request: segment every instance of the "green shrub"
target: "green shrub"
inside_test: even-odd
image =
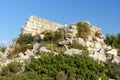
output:
[[[106,69],[105,71],[105,67],[93,60],[88,57],[77,55],[70,56],[66,55],[58,55],[46,54],[42,54],[41,58],[37,59],[32,59],[32,62],[26,66],[26,72],[35,72],[39,75],[44,79],[53,80],[62,80],[60,79],[65,80],[74,80],[72,79],[76,80],[80,79],[81,80],[97,80],[101,77],[103,80],[107,80],[107,76],[105,75]]]
[[[4,53],[6,49],[6,47],[0,47],[0,51]]]
[[[60,41],[61,39],[62,41],[64,37],[64,33],[63,30],[59,29],[57,29],[59,30],[54,32],[52,31],[46,32],[45,35],[44,40],[51,43],[56,43]]]
[[[52,51],[54,51],[60,53],[61,51],[60,52],[61,48],[62,47],[58,46],[58,42],[64,39],[64,33],[62,29],[58,29],[58,31],[52,32],[54,31],[45,32],[45,36],[43,41],[41,41],[41,45],[44,46],[48,47],[46,48]]]
[[[106,75],[106,71],[105,67],[100,64],[97,62],[88,57],[79,55],[75,55],[71,56],[62,54],[58,55],[53,55],[53,53],[46,54],[42,53],[44,54],[41,53],[41,58],[36,59],[34,58],[30,59],[32,60],[31,62],[26,64],[25,68],[25,72],[23,73],[18,73],[21,69],[21,65],[19,64],[14,63],[10,64],[6,67],[3,67],[1,73],[1,80],[98,80],[101,76],[102,80],[108,80]]]
[[[30,34],[20,34],[19,38],[17,39],[17,43],[21,45],[32,44],[34,41],[34,37]]]
[[[26,72],[28,73],[16,74],[11,74],[6,76],[2,76],[0,80],[44,80],[46,79],[42,79],[41,76],[38,75],[34,72]]]
[[[1,76],[6,76],[11,74],[15,74],[21,71],[22,70],[21,67],[22,69],[22,64],[21,64],[17,62],[13,62],[9,64],[8,65],[1,68],[2,71],[0,72]]]
[[[16,39],[16,44],[14,44],[12,51],[9,51],[9,53],[8,58],[12,58],[17,56],[18,54],[18,53],[27,51],[25,50],[27,49],[32,49],[34,41],[34,37],[30,34],[21,34],[17,40]]]
[[[111,34],[106,34],[105,40],[104,40],[106,44],[112,46],[112,48],[114,48],[118,49],[118,56],[120,56],[120,33],[119,33],[115,35],[113,34],[109,35]]]
[[[90,25],[86,22],[78,22],[77,24],[76,22],[78,32],[77,36],[78,34],[78,37],[83,37],[81,38],[87,39],[87,38],[90,33]]]
[[[108,71],[108,75],[111,79],[112,78],[116,80],[120,80],[120,64],[114,63],[110,63],[107,65]]]

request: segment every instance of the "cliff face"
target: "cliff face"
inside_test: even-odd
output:
[[[45,31],[51,31],[49,30],[55,31],[59,28],[63,27],[63,25],[62,25],[58,23],[57,23],[44,19],[34,16],[30,16],[32,17],[28,18],[25,24],[22,29],[22,33],[24,34],[27,33],[31,33],[33,35],[39,34]]]

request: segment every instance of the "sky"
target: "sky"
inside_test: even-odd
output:
[[[32,15],[39,16],[39,17],[47,19],[61,24],[69,24],[80,21],[88,21],[92,24],[90,25],[94,25],[102,29],[103,34],[109,33],[110,34],[118,34],[116,33],[120,32],[120,0],[0,0],[0,45],[7,45],[12,44],[13,40],[14,39],[18,37],[21,32],[21,29],[22,27],[25,23],[27,19],[28,18]]]

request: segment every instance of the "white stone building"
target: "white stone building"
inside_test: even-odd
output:
[[[34,16],[30,16],[32,17],[28,18],[25,24],[22,29],[22,34],[29,33],[31,33],[34,37],[34,35],[39,34],[47,30],[50,31],[50,30],[55,31],[59,28],[63,27],[63,25],[62,25],[58,23],[57,23],[44,19]]]

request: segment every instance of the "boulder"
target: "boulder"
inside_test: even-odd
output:
[[[111,46],[107,46],[106,49],[106,51],[108,51],[112,49],[112,47]]]
[[[64,40],[71,39],[73,38],[73,34],[71,33],[67,33],[64,35],[64,39],[66,39]]]
[[[106,52],[107,54],[111,54],[115,56],[117,56],[117,49],[112,49]]]
[[[45,36],[43,35],[45,34],[40,34],[40,39],[43,40]]]
[[[27,49],[24,54],[31,56],[35,54],[29,49]]]
[[[93,41],[93,37],[90,35],[89,34],[87,40],[89,41]]]
[[[21,52],[17,55],[22,58],[23,56],[24,58],[24,53]]]
[[[47,53],[51,52],[51,51],[47,49],[47,48],[43,46],[44,47],[42,47],[39,49],[40,53],[43,52]]]
[[[39,52],[40,44],[36,43],[37,44],[34,44],[32,52],[34,53],[38,53]]]
[[[25,60],[30,58],[30,55],[25,55],[25,54],[21,52],[22,53],[17,54],[19,55],[19,59],[16,58],[16,60],[20,60],[18,59],[22,60],[22,62]]]
[[[68,50],[63,53],[69,55],[77,54],[81,55],[82,54],[82,50],[79,50],[77,49],[72,48]]]
[[[63,45],[61,49],[62,52],[64,52],[68,50],[68,47],[65,45]]]
[[[67,39],[69,40],[62,41],[58,43],[59,45],[64,46],[62,45],[72,44],[72,40],[71,39]]]
[[[119,63],[120,63],[120,57],[118,56],[114,56],[114,60],[113,58],[112,62]]]
[[[96,41],[94,43],[96,49],[98,49],[102,48],[102,46],[100,42]]]
[[[94,48],[95,47],[93,42],[87,40],[86,42],[86,46],[92,48]]]
[[[110,54],[106,54],[106,58],[107,62],[112,62],[114,58],[114,55]]]
[[[95,60],[102,61],[102,62],[106,62],[106,55],[102,53],[100,53],[96,51],[96,52],[93,53],[88,56],[92,58]]]
[[[85,42],[83,38],[75,38],[75,40],[77,43],[82,45],[85,46]]]

